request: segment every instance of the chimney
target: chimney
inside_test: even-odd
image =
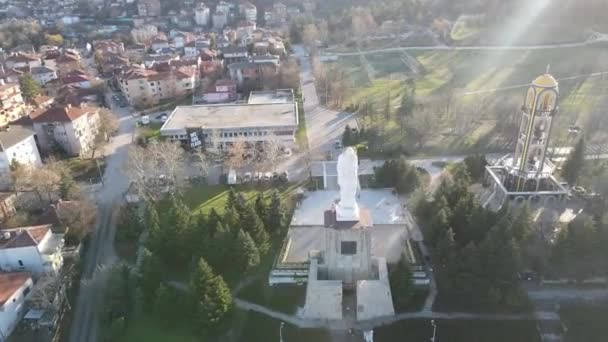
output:
[[[66,106],[67,109],[70,109],[72,107],[71,103],[68,103]]]
[[[4,79],[0,79],[0,86],[4,86],[5,84],[5,83]]]

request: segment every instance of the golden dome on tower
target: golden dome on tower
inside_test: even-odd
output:
[[[551,75],[547,73],[545,74],[540,76],[535,79],[532,83],[533,86],[544,88],[555,88],[559,85],[558,84],[557,80]]]

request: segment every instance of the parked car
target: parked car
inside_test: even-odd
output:
[[[149,125],[150,123],[150,119],[148,115],[145,115],[141,117],[140,122],[143,125]]]
[[[244,172],[243,181],[244,183],[248,183],[251,182],[252,178],[252,173],[250,172],[246,172],[245,174]]]
[[[264,181],[270,181],[272,178],[272,174],[271,172],[268,172],[264,173],[261,179]]]
[[[334,147],[337,151],[338,150],[342,149],[342,142],[340,140],[336,140],[334,143]]]
[[[583,187],[579,186],[575,186],[571,188],[571,193],[577,196],[583,196],[586,194],[586,190]]]
[[[261,172],[255,172],[253,176],[253,181],[255,181],[256,182],[261,180],[263,176]]]
[[[289,180],[289,175],[288,171],[284,171],[280,174],[279,179],[284,182],[288,182]]]

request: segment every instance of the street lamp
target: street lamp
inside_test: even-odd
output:
[[[280,324],[280,331],[279,329],[280,337],[280,341],[278,342],[283,342],[283,340],[282,331],[285,324],[286,323],[282,322]]]
[[[436,331],[437,327],[434,320],[433,319],[430,321],[432,326],[433,326],[433,334],[430,340],[432,341],[430,342],[435,342],[436,335]]]

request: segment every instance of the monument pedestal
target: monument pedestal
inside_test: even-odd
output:
[[[352,205],[344,206],[339,203],[336,207],[336,221],[346,221],[350,222],[355,221],[359,221],[360,217],[360,213],[359,208],[356,202]]]

